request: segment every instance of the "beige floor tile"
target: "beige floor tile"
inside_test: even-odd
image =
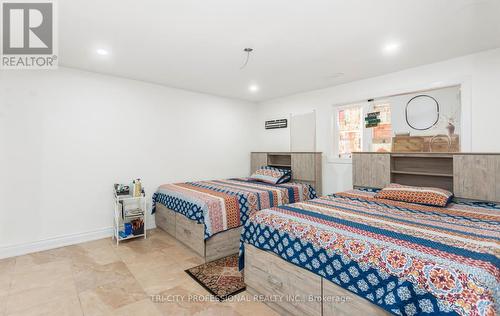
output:
[[[143,290],[134,278],[129,278],[128,280],[110,283],[98,287],[94,289],[83,291],[79,295],[83,310],[86,315],[106,315],[115,311],[115,310],[138,301],[145,300],[147,297]]]
[[[149,253],[145,253],[134,250],[133,248],[122,245],[121,245],[117,247],[116,252],[119,257],[123,262],[128,263],[134,262],[141,259],[142,256]]]
[[[139,268],[143,267],[146,269],[147,267],[151,268],[168,265],[175,263],[177,261],[171,256],[169,256],[163,252],[158,250],[145,253],[139,253],[132,249],[125,247],[117,251],[120,258],[126,263],[129,268],[132,266]]]
[[[175,238],[166,232],[161,229],[154,229],[148,231],[148,239],[160,239],[166,242],[175,242],[176,240]]]
[[[97,265],[104,265],[113,263],[121,261],[121,260],[116,251],[112,246],[106,244],[106,246],[91,248],[85,248],[77,246],[72,248],[72,263],[76,266],[85,267]]]
[[[145,254],[154,251],[168,249],[175,246],[176,244],[169,240],[164,240],[157,237],[155,238],[152,237],[147,239],[141,239],[141,238],[133,240],[126,241],[117,246],[118,248],[125,247],[133,250],[137,253],[141,254]]]
[[[6,314],[10,314],[22,311],[38,306],[43,306],[47,304],[51,304],[53,301],[61,299],[62,300],[76,297],[77,294],[75,285],[73,279],[63,279],[56,283],[50,285],[22,290],[10,293],[7,299],[6,306]]]
[[[161,230],[148,231],[148,240],[139,239],[126,242],[117,246],[108,238],[4,260],[0,260],[0,316],[13,315],[83,315],[95,316],[104,315],[227,315],[267,315],[274,316],[278,314],[261,302],[253,301],[233,301],[219,302],[183,271],[202,263],[202,259],[185,246]],[[162,302],[153,299],[150,295],[160,295],[171,300]]]
[[[5,259],[0,259],[0,275],[11,272],[13,270],[15,263],[16,258],[7,258]]]
[[[71,259],[71,253],[67,247],[60,248],[39,252],[34,253],[16,257],[15,271],[18,272],[32,271],[39,268],[39,267],[49,263],[61,262],[62,261],[69,262]]]
[[[85,316],[97,316],[112,315],[113,310],[111,306],[109,306],[102,302],[99,296],[95,291],[87,290],[87,291],[79,293],[79,298],[81,305],[82,311]]]
[[[149,295],[154,295],[182,284],[194,282],[184,271],[181,267],[180,269],[174,262],[171,266],[139,271],[134,273],[134,276],[141,285],[145,291]]]
[[[105,284],[123,281],[133,277],[129,270],[123,262],[116,262],[104,265],[85,265],[73,264],[73,272],[76,285],[78,292],[94,289]]]
[[[27,290],[41,288],[51,288],[63,284],[74,284],[71,267],[71,263],[67,261],[59,261],[55,262],[51,262],[44,264],[33,266],[32,270],[25,270],[17,271],[12,274],[9,294],[13,295]]]
[[[262,316],[279,316],[279,314],[267,305],[254,299],[254,296],[249,294],[245,291],[228,300],[227,304],[231,306],[232,308],[243,316],[253,316],[257,315]]]
[[[49,291],[55,288],[63,287],[70,288],[71,290],[75,289],[76,294],[76,289],[73,277],[70,275],[63,276],[63,275],[52,276],[48,274],[46,274],[34,280],[31,276],[27,277],[20,277],[14,276],[11,288],[9,292],[9,298],[19,295],[20,296],[30,291],[34,293],[38,292]]]
[[[15,312],[5,315],[8,316],[70,316],[79,316],[83,315],[83,314],[78,297],[77,298],[76,294],[72,296],[66,296],[58,298],[42,304],[19,310]]]
[[[112,315],[119,316],[133,316],[137,315],[146,316],[161,316],[162,314],[152,302],[149,298],[144,300],[143,300],[130,304],[124,306],[114,311]]]
[[[4,316],[5,314],[5,309],[6,305],[7,295],[0,295],[0,316]]]
[[[13,258],[7,258],[9,259],[4,259],[0,260],[0,297],[9,295],[8,294],[12,278],[12,275],[15,268],[15,259]]]
[[[129,263],[126,264],[134,277],[138,280],[140,284],[147,287],[153,284],[162,284],[165,280],[165,275],[183,271],[181,267],[171,258],[168,257],[160,252],[155,254],[147,255],[140,260]],[[160,289],[167,289],[163,287]]]
[[[204,262],[202,258],[192,251],[191,250],[175,247],[170,251],[163,251],[166,255],[174,259],[177,264],[184,270],[201,264]],[[187,246],[181,246],[185,248]]]
[[[163,301],[153,300],[153,302],[162,313],[164,315],[195,315],[202,316],[217,315],[237,316],[241,315],[230,306],[217,301],[206,292],[197,290],[196,288],[190,290],[183,285],[161,292],[160,295]]]
[[[107,264],[115,262],[120,260],[116,252],[117,247],[111,240],[110,238],[105,238],[75,245],[68,247],[72,255],[73,262],[78,262],[94,264]]]
[[[86,242],[75,245],[73,245],[86,250],[90,250],[100,248],[107,247],[109,246],[114,247],[115,245],[111,238],[102,238],[104,239],[100,239]]]

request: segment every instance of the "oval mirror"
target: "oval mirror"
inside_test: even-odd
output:
[[[418,130],[427,130],[431,128],[437,124],[439,120],[439,105],[437,101],[432,97],[428,95],[417,95],[409,100],[406,106],[405,113],[406,121],[409,126],[413,129]]]

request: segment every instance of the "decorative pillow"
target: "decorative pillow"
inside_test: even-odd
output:
[[[375,196],[376,198],[393,200],[426,205],[444,207],[453,199],[453,193],[443,189],[428,187],[420,187],[408,186],[397,184],[390,184],[389,186],[379,191]]]
[[[290,181],[291,177],[291,170],[286,169],[282,169],[268,166],[262,166],[252,174],[250,178],[254,180],[260,181],[272,184],[281,184]]]
[[[291,170],[284,169],[280,169],[286,172],[286,174],[278,180],[277,184],[283,184],[291,181],[292,175],[292,174]]]

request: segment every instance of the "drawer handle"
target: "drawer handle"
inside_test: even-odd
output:
[[[186,235],[190,235],[191,233],[191,231],[190,231],[185,228],[184,227],[184,231]]]
[[[276,288],[281,288],[283,287],[283,283],[272,276],[270,274],[267,279],[268,283],[269,283]]]

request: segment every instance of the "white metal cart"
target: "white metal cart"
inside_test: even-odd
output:
[[[120,241],[141,237],[146,238],[146,221],[147,201],[144,193],[137,197],[130,195],[118,195],[115,189],[113,189],[114,195],[114,224],[113,228],[114,232],[112,238],[116,240],[117,246]],[[142,219],[144,227],[142,234],[131,234],[126,237],[123,237],[119,235],[120,230],[124,230],[124,223],[128,223],[135,219]]]

